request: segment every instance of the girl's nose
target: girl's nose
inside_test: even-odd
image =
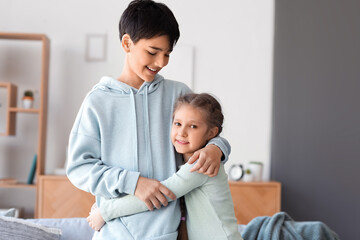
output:
[[[186,136],[186,132],[184,128],[180,128],[182,129],[179,129],[179,135],[182,136]]]

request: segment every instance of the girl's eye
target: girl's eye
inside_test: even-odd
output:
[[[156,55],[156,53],[153,53],[149,51],[147,52],[152,56]]]
[[[174,125],[176,126],[180,126],[182,125],[178,122],[174,122]]]
[[[197,126],[196,125],[192,125],[189,127],[193,128],[197,128]]]

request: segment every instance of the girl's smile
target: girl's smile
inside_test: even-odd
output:
[[[185,144],[183,145],[188,144],[190,143],[188,141],[184,141],[182,140],[176,139],[176,142],[180,144]]]
[[[179,107],[175,110],[174,117],[171,132],[171,140],[177,152],[183,154],[186,161],[193,153],[204,146],[217,132],[216,128],[209,128],[205,118],[203,110],[192,106],[188,104],[184,104]]]

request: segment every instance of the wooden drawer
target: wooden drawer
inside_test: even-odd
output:
[[[276,213],[280,211],[281,207],[281,184],[278,182],[238,182],[230,181],[229,184],[231,192],[235,210],[235,214],[239,224],[246,224],[254,218],[258,216],[271,216]]]
[[[95,197],[89,193],[83,191],[78,189],[70,182],[66,176],[53,176],[43,175],[39,177],[38,205],[37,209],[38,213],[37,217],[42,218],[60,218],[83,217],[87,217],[92,205],[95,201]]]

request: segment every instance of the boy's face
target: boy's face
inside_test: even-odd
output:
[[[171,140],[177,152],[185,155],[185,158],[190,156],[196,151],[203,147],[206,143],[206,142],[217,134],[217,127],[209,129],[207,122],[201,109],[196,108],[188,104],[183,104],[175,111],[174,116],[171,132]]]
[[[164,35],[165,36],[159,36],[148,39],[140,39],[135,45],[130,38],[129,42],[128,49],[125,49],[127,56],[127,66],[125,70],[126,71],[130,81],[134,83],[135,82],[141,85],[144,81],[149,82],[153,81],[156,74],[164,67],[168,64],[171,51],[169,47],[169,40],[168,36]]]

